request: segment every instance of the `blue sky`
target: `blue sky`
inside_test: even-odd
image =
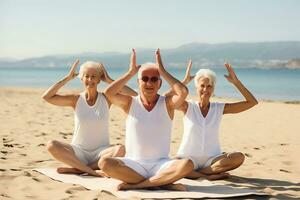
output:
[[[74,0],[0,0],[0,57],[22,58],[61,54],[68,54],[86,52],[128,52],[132,48],[173,48],[191,42],[211,43],[271,41],[300,41],[300,1],[294,0],[230,0],[226,1],[216,0],[153,0],[149,1],[137,0],[88,0],[84,1]]]

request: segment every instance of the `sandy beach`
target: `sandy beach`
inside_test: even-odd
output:
[[[110,194],[87,190],[81,186],[57,182],[39,173],[31,170],[34,168],[57,167],[62,165],[53,159],[47,151],[46,146],[48,140],[55,139],[66,142],[71,142],[73,130],[73,110],[69,108],[50,105],[41,99],[41,95],[44,90],[40,89],[0,88],[0,128],[1,132],[0,173],[0,199],[118,199]],[[245,163],[237,170],[232,171],[232,178],[223,182],[232,185],[245,185],[253,189],[264,189],[274,195],[266,197],[259,197],[261,199],[300,199],[300,162],[298,158],[300,151],[300,104],[289,104],[282,102],[269,102],[265,101],[248,111],[234,115],[224,115],[221,126],[221,138],[222,150],[226,152],[239,151],[245,153],[246,157]],[[110,125],[111,143],[124,143],[125,116],[121,110],[113,106],[110,113]],[[183,131],[182,114],[176,113],[174,121],[171,149],[171,155],[175,154],[179,145]],[[214,101],[231,102],[234,100],[213,98]],[[245,199],[254,199],[259,198],[251,195]]]

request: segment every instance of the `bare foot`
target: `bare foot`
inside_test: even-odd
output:
[[[209,181],[220,180],[227,179],[231,176],[230,175],[229,173],[221,173],[217,174],[207,175],[206,179],[211,180]]]
[[[188,191],[187,187],[184,185],[180,183],[174,184],[175,183],[171,184],[160,186],[160,188],[165,190],[180,191]]]
[[[101,177],[111,178],[108,176],[108,175],[101,170],[95,170],[97,174]]]
[[[120,183],[117,187],[117,190],[126,190],[133,189],[129,186],[132,186],[130,184],[123,182],[124,183]]]
[[[69,167],[58,167],[57,170],[58,173],[65,174],[82,174],[85,173],[75,168]]]

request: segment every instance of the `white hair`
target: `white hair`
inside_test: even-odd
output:
[[[78,76],[80,78],[82,78],[84,74],[85,69],[91,69],[91,68],[96,70],[97,74],[100,77],[101,76],[103,72],[102,73],[102,68],[100,66],[101,64],[94,61],[87,61],[83,63],[80,67],[80,68]]]
[[[149,62],[142,64],[138,72],[138,78],[140,79],[142,76],[142,71],[146,70],[147,69],[152,69],[158,71],[158,69],[157,64]]]
[[[199,69],[194,78],[194,82],[197,89],[199,81],[202,78],[208,78],[211,85],[214,87],[216,83],[216,76],[215,72],[209,69]]]

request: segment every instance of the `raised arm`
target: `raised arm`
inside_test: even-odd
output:
[[[77,76],[76,69],[77,65],[79,64],[79,60],[76,60],[73,64],[67,76],[64,77],[64,78],[53,85],[46,91],[44,93],[42,96],[43,99],[49,103],[60,106],[70,106],[74,108],[75,108],[76,102],[78,98],[78,95],[61,95],[57,94],[58,90],[62,87],[68,82]]]
[[[185,76],[181,82],[185,85],[187,85],[191,82],[189,81],[192,81],[195,76],[191,76],[190,73],[192,65],[192,60],[190,59],[187,66]],[[173,95],[175,94],[174,90],[171,88],[163,94],[165,95],[163,96],[168,96]]]
[[[160,52],[159,48],[156,52],[156,60],[159,70],[160,75],[166,80],[174,92],[175,93],[171,95],[166,97],[168,99],[166,99],[168,106],[172,109],[176,109],[180,107],[183,102],[184,102],[186,97],[188,94],[188,90],[186,86],[166,71],[163,65],[160,53]]]
[[[108,74],[105,68],[102,63],[100,63],[100,67],[102,68],[103,75],[102,73],[101,79],[102,81],[107,83],[110,84],[114,81]],[[130,88],[131,87],[125,86],[121,89],[120,93],[128,96],[137,96],[137,92]]]
[[[194,78],[196,76],[191,76],[192,60],[190,59],[187,66],[185,75],[182,81],[181,81],[184,85],[188,85]],[[186,101],[184,101],[184,103],[176,109],[180,111],[181,111],[185,114],[187,110],[188,105]],[[164,96],[171,96],[175,94],[174,90],[171,88],[166,92],[165,91]]]
[[[237,77],[231,65],[227,63],[225,65],[226,69],[227,67],[228,75],[224,75],[226,79],[236,87],[244,97],[247,100],[235,103],[226,103],[224,109],[223,114],[233,113],[237,113],[242,112],[249,109],[254,106],[258,104],[258,102],[256,99],[241,82]]]
[[[132,100],[132,97],[130,96],[125,95],[121,94],[120,93],[121,90],[125,85],[137,72],[140,66],[137,66],[136,63],[136,54],[134,48],[132,51],[130,65],[129,70],[122,76],[116,80],[111,83],[105,90],[104,92],[107,97],[111,102],[111,103],[116,105],[120,107],[127,113],[128,113]]]

